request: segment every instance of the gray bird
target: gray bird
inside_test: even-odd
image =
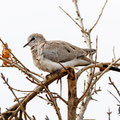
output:
[[[64,67],[70,67],[83,66],[91,64],[91,60],[85,56],[89,55],[87,54],[92,54],[96,51],[93,49],[83,49],[73,45],[64,41],[48,41],[44,38],[42,34],[34,33],[28,37],[28,43],[23,46],[30,46],[33,59],[34,63],[37,68],[47,72],[52,73],[58,70],[60,70]]]
[[[95,49],[83,49],[73,45],[67,42],[63,41],[48,41],[44,38],[42,34],[34,33],[35,34],[31,34],[28,38],[28,43],[24,45],[24,47],[29,46],[30,46],[33,59],[34,63],[37,68],[46,72],[52,73],[56,71],[60,70],[64,67],[69,67],[84,66],[88,65],[94,62],[87,57],[88,54],[92,54],[95,53]]]

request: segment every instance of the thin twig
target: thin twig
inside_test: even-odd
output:
[[[78,27],[82,29],[82,27],[70,16],[60,5],[59,7],[71,20],[72,20]]]
[[[99,21],[103,13],[105,7],[108,1],[109,0],[106,0],[103,7],[102,8],[102,9],[99,16],[97,20],[90,30],[89,29],[89,33],[92,31]]]
[[[77,74],[77,78],[80,77],[81,74],[85,71],[89,69],[94,67],[94,64],[89,64],[91,65],[86,66],[78,71],[76,74]],[[112,63],[108,62],[104,62],[106,63],[96,63],[95,67],[101,68],[102,67],[104,66],[102,65],[107,65],[108,66]],[[116,63],[112,65],[116,65],[120,66],[120,63]],[[99,74],[98,73],[98,75],[99,75]]]
[[[46,116],[45,120],[50,120],[47,115]]]
[[[16,60],[25,68],[26,68],[17,58],[8,48],[2,40],[0,37],[1,44],[2,43],[11,54],[13,57],[14,59],[15,57],[15,61]]]
[[[41,81],[39,80],[28,71],[19,65],[15,63],[14,62],[9,60],[2,57],[0,57],[1,60],[5,61],[14,67],[18,68],[20,70],[24,73],[28,75],[28,76],[32,78],[39,83],[41,83]]]
[[[1,73],[1,77],[4,81],[6,85],[7,85],[9,89],[12,93],[17,101],[21,109],[24,113],[24,115],[25,113],[30,120],[31,120],[30,116],[27,114],[23,106],[22,105],[14,92],[8,82],[8,78],[7,80],[5,80],[5,76]],[[14,114],[7,120],[11,120],[14,116],[16,113],[12,113]]]
[[[110,112],[110,107],[107,113],[108,115],[108,120],[111,120],[111,113],[113,112]]]
[[[109,82],[109,84],[113,86],[117,92],[120,97],[120,93],[118,89],[114,83],[111,79],[111,77],[109,77],[110,84]]]
[[[33,120],[36,120],[35,116],[33,114],[32,118],[33,116]]]
[[[17,62],[18,60],[18,62],[24,69],[27,69],[25,70],[41,78],[45,78],[43,76],[31,71],[27,68],[24,66],[26,65],[23,65],[21,61],[17,59],[17,58],[9,49],[5,44],[1,38],[0,39],[1,43],[3,44],[13,57]],[[16,62],[16,64],[17,64],[17,63]]]
[[[107,90],[116,100],[120,103],[119,99],[111,92],[108,90]]]
[[[79,8],[78,7],[77,0],[74,0],[75,7],[76,9],[76,14],[77,12],[78,19],[81,25],[81,29],[85,30],[84,29],[83,20],[80,14]]]
[[[1,107],[0,110],[0,116],[1,116],[3,120],[5,120],[5,119],[2,113],[1,112]]]
[[[47,87],[43,84],[42,85],[43,86],[50,98],[51,103],[52,102],[55,109],[57,115],[59,119],[60,120],[62,120],[60,110],[57,104],[56,100],[53,96],[52,94]],[[40,85],[41,86],[41,84],[38,83],[33,80],[32,80],[27,77],[26,78],[33,83],[38,85],[39,86]]]
[[[53,96],[52,94],[46,86],[44,86],[45,89],[50,98],[51,102],[52,102],[55,109],[57,115],[59,119],[59,120],[63,120],[62,119],[59,107],[58,106],[56,100]]]
[[[97,61],[97,53],[98,45],[97,47],[98,43],[98,37],[96,37],[96,49],[95,62],[93,63],[95,63],[93,67],[92,74],[90,75],[86,90],[84,92],[82,96],[78,99],[77,103],[78,105],[81,101],[81,99],[84,95],[84,99],[86,97],[85,101],[83,98],[82,101],[83,105],[82,103],[80,107],[80,112],[78,116],[78,118],[83,119],[83,114],[84,114],[88,104],[90,101],[91,99],[92,101],[92,89],[94,88],[90,87],[92,83],[94,77],[95,69]]]
[[[116,59],[115,50],[115,46],[113,46],[113,61],[117,60]]]
[[[41,96],[37,95],[38,97],[44,100],[49,104],[52,104],[50,103],[52,102],[47,99]]]
[[[100,74],[98,78],[94,81],[93,82],[89,88],[89,89],[86,89],[85,93],[79,98],[78,103],[83,100],[91,87],[92,89],[93,87],[104,74],[115,64],[119,61],[120,61],[120,58],[118,59],[114,62],[113,62]],[[96,65],[97,65],[97,64],[96,63]]]
[[[20,92],[35,92],[33,91],[21,90],[20,90],[12,87],[10,87],[14,90]]]
[[[61,99],[67,106],[68,104],[68,102],[59,95],[57,94],[59,93],[55,93],[53,92],[51,93],[57,96],[54,98],[58,98]]]
[[[119,61],[120,61],[120,58],[118,58],[118,59],[110,64],[100,75],[92,84],[91,87],[93,87],[96,83],[108,70],[115,64]]]
[[[89,31],[88,33],[84,27],[83,20],[83,19],[80,14],[80,12],[77,2],[77,0],[74,0],[74,4],[76,9],[76,11],[80,25],[81,25],[81,31],[83,34],[83,36],[87,45],[89,49],[92,49],[91,42],[92,44],[91,40],[91,37]],[[92,61],[92,55],[89,55],[89,57]],[[85,31],[87,32],[84,32]]]
[[[62,69],[59,73],[60,74],[56,73],[52,73],[54,74],[48,76],[43,80],[41,85],[35,87],[33,91],[33,92],[28,93],[24,98],[25,99],[20,100],[21,104],[26,104],[31,100],[39,93],[42,91],[43,91],[44,88],[43,85],[48,86],[52,83],[57,79],[59,79],[67,74],[65,71],[64,73]],[[18,103],[15,104],[8,109],[10,110],[8,110],[3,113],[2,114],[6,117],[4,118],[9,118],[13,112],[13,111],[17,113],[20,109],[20,107]],[[1,116],[0,119],[1,120],[2,120]]]

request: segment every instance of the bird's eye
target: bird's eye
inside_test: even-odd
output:
[[[36,40],[35,39],[35,37],[32,37],[30,41]]]

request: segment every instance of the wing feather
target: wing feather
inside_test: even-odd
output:
[[[87,51],[71,44],[63,41],[47,41],[45,45],[44,46],[43,51],[42,51],[44,56],[46,59],[50,59],[51,61],[58,62],[62,62],[60,63],[72,60],[78,58],[82,56],[87,56],[88,52],[87,53],[88,49]]]

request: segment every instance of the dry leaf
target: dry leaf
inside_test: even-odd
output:
[[[6,45],[2,45],[3,48],[2,53],[2,57],[9,60],[9,59],[11,55],[10,51],[12,50],[10,48],[9,50],[7,43],[4,44]],[[3,65],[7,65],[8,63],[5,61],[3,61]]]

